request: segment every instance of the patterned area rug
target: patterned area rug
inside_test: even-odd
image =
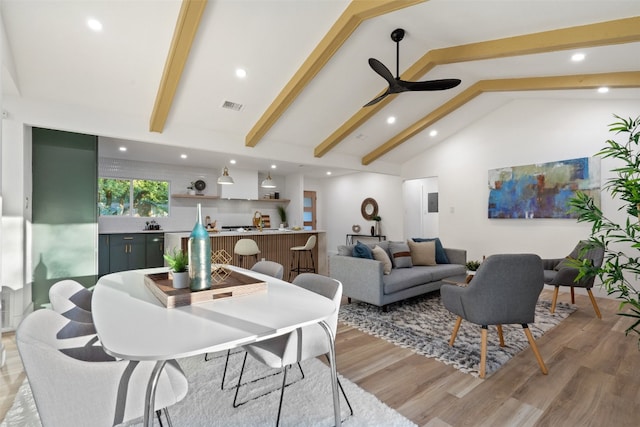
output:
[[[340,310],[339,320],[360,330],[430,358],[434,358],[463,372],[478,376],[480,357],[480,326],[463,321],[453,347],[449,347],[449,341],[456,317],[442,305],[439,292],[433,292],[428,294],[392,304],[386,313],[380,308],[369,304],[358,302],[343,305]],[[516,354],[530,346],[520,325],[503,325],[503,331],[506,347],[500,347],[496,327],[489,326],[486,371],[487,375],[494,372]],[[535,323],[528,326],[536,339],[557,325],[576,309],[565,303],[557,303],[554,315],[549,312],[551,301],[539,300],[536,308]]]

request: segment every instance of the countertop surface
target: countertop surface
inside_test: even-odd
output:
[[[286,230],[272,229],[264,229],[263,231],[253,230],[244,231],[230,230],[222,230],[218,232],[209,232],[210,237],[223,236],[246,235],[267,235],[271,234],[275,235],[282,234],[296,234],[321,233],[324,231],[316,230],[292,230],[284,229]],[[189,237],[191,230],[186,232],[181,232],[165,233],[178,237]]]
[[[209,236],[216,236],[249,235],[272,234],[310,233],[321,233],[324,231],[318,230],[292,230],[286,229],[282,230],[278,229],[264,229],[263,231],[253,230],[242,231],[234,230],[223,230],[216,232],[209,232]],[[189,237],[191,230],[166,230],[162,229],[160,230],[149,230],[127,231],[117,231],[99,232],[99,234],[107,235],[120,234],[169,234],[181,237]]]

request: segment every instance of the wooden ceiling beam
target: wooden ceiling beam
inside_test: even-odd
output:
[[[183,0],[175,28],[169,52],[165,62],[163,73],[154,104],[150,120],[150,131],[162,133],[178,86],[203,14],[208,0]]]
[[[640,16],[604,22],[530,34],[433,50],[427,53],[400,75],[401,79],[411,81],[418,80],[437,65],[474,61],[549,52],[578,48],[584,48],[635,42],[640,41]],[[393,98],[388,97],[371,107],[362,108],[314,149],[314,157],[322,157],[389,103]]]
[[[483,93],[494,92],[586,89],[593,89],[603,86],[611,88],[635,88],[640,87],[640,71],[627,72],[575,75],[565,76],[537,77],[487,80],[479,81],[399,133],[395,136],[366,155],[362,159],[362,164],[366,166],[432,125],[436,122]]]
[[[255,147],[307,85],[326,64],[361,23],[365,20],[427,1],[428,0],[352,0],[345,10],[298,70],[245,137],[245,146]]]

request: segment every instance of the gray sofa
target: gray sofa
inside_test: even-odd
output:
[[[381,307],[386,311],[388,304],[437,290],[443,285],[442,278],[466,274],[466,250],[460,249],[443,248],[450,263],[430,266],[415,266],[408,268],[392,268],[391,273],[387,275],[383,274],[383,263],[376,260],[354,257],[352,254],[354,245],[339,245],[338,254],[329,257],[329,264],[330,276],[342,282],[343,286],[343,295],[354,299]],[[366,245],[372,248],[375,244],[388,251],[389,242],[385,241]]]

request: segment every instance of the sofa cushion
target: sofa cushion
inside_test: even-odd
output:
[[[413,238],[412,240],[415,242],[434,241],[436,250],[436,264],[449,264],[450,262],[445,251],[443,246],[439,238]]]
[[[387,275],[390,274],[392,268],[392,264],[390,259],[387,253],[384,249],[377,245],[375,245],[372,251],[374,259],[383,263],[383,274]]]
[[[393,269],[390,275],[383,275],[383,282],[384,286],[383,291],[385,295],[390,294],[417,286],[441,280],[448,277],[464,274],[466,270],[464,266],[456,264],[442,264],[444,265],[426,266],[415,266],[409,269]]]
[[[353,251],[352,256],[360,258],[373,259],[373,256],[371,248],[361,242],[357,242],[357,243],[353,249]]]
[[[410,249],[412,262],[413,266],[437,265],[436,264],[435,245],[435,241],[419,242],[415,242],[411,240],[407,241]]]
[[[355,245],[338,245],[337,252],[338,255],[345,256],[353,256],[353,246]]]
[[[405,242],[395,242],[393,241],[389,243],[389,250],[391,254],[391,258],[394,268],[410,268],[413,266],[412,263],[410,250],[408,244]]]

